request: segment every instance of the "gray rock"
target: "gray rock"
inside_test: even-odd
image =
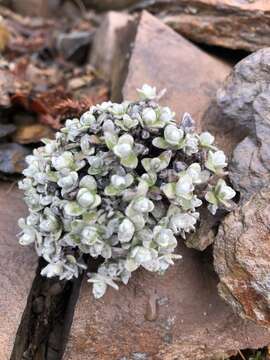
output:
[[[81,61],[81,59],[87,55],[91,41],[93,36],[93,32],[87,31],[75,31],[68,34],[64,33],[58,35],[56,42],[56,46],[58,51],[62,54],[65,59],[70,60]]]
[[[29,154],[30,150],[23,146],[15,143],[3,143],[5,144],[0,144],[0,172],[2,172],[6,174],[11,174],[20,173],[25,167],[25,156]]]
[[[16,131],[16,126],[12,124],[0,124],[0,138],[6,137],[7,136],[11,134]]]
[[[96,32],[95,35],[91,51],[90,59],[90,63],[103,78],[110,82],[111,88],[111,93],[113,100],[119,100],[123,79],[126,65],[128,58],[122,54],[128,54],[130,50],[130,45],[135,35],[136,28],[134,20],[134,17],[125,13],[110,11],[104,17],[101,25]],[[100,44],[104,44],[101,47]]]
[[[270,48],[265,48],[252,54],[237,64],[225,83],[222,89],[218,90],[217,97],[218,105],[221,111],[229,120],[242,127],[243,134],[248,135],[243,141],[238,144],[234,151],[230,168],[230,179],[236,189],[240,191],[241,195],[241,201],[245,201],[262,187],[269,184],[270,176],[270,114],[269,110],[270,104]]]
[[[263,189],[253,196],[244,206],[240,207],[228,215],[222,223],[219,229],[218,235],[214,244],[214,259],[215,269],[219,276],[220,282],[218,286],[220,295],[231,305],[235,308],[236,312],[244,318],[251,319],[262,325],[270,327],[270,299],[269,295],[270,291],[270,234],[269,230],[270,216],[270,187]]]

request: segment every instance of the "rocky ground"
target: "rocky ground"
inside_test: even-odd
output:
[[[68,1],[15,0],[3,1],[0,7],[0,180],[0,278],[2,286],[0,293],[0,359],[25,360],[164,360],[215,360],[228,359],[265,360],[269,358],[270,329],[270,261],[269,256],[270,226],[269,190],[270,170],[270,96],[269,91],[270,61],[270,3],[266,0],[200,0],[192,1],[80,0]],[[93,104],[110,98],[117,100],[135,98],[135,90],[144,83],[152,84],[159,89],[168,88],[161,102],[170,106],[180,115],[188,110],[196,120],[198,130],[207,129],[215,135],[218,144],[229,156],[229,180],[237,191],[238,207],[229,214],[221,213],[214,217],[207,214],[197,233],[178,243],[183,258],[162,277],[145,271],[138,271],[127,287],[121,286],[118,292],[110,288],[102,300],[95,300],[86,287],[84,277],[72,282],[60,282],[56,279],[44,279],[39,274],[41,263],[32,249],[20,247],[17,242],[17,219],[27,212],[16,183],[24,166],[24,158],[45,137],[52,137],[67,117],[76,116]],[[96,265],[89,259],[89,267]]]

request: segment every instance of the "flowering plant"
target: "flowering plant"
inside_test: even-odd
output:
[[[105,259],[99,266],[96,273],[89,273],[89,282],[93,283],[93,293],[96,298],[103,296],[108,286],[118,289],[117,283],[121,281],[127,285],[132,272],[141,267],[150,271],[162,273],[181,256],[175,253],[178,235],[185,239],[187,233],[195,231],[200,215],[199,209],[208,202],[208,209],[214,214],[219,207],[230,208],[235,192],[224,181],[226,162],[226,156],[214,145],[214,137],[208,132],[197,134],[194,128],[194,122],[189,114],[185,114],[178,126],[174,113],[169,108],[158,105],[157,101],[160,96],[154,87],[144,85],[139,91],[140,100],[133,102],[124,102],[120,104],[108,102],[93,106],[78,119],[67,120],[64,127],[56,134],[55,140],[44,140],[44,146],[34,150],[33,155],[27,157],[28,166],[24,171],[25,178],[19,183],[19,187],[24,190],[26,203],[29,209],[29,214],[26,219],[19,219],[19,225],[22,230],[19,241],[23,246],[34,243],[38,255],[43,257],[48,263],[40,274],[50,277],[57,276],[61,279],[70,279],[78,276],[86,267],[82,255],[87,254],[94,258],[99,257]]]

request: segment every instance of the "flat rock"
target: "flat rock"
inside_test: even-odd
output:
[[[0,124],[0,138],[3,138],[15,132],[16,130],[16,126],[13,124]]]
[[[187,0],[161,1],[125,0],[107,0],[103,1],[95,0],[86,0],[86,5],[102,11],[117,9],[139,10],[143,8],[154,13],[165,23],[184,36],[196,42],[220,46],[233,49],[242,49],[250,51],[254,51],[264,47],[270,46],[270,4],[268,0]]]
[[[220,282],[218,287],[220,295],[243,317],[252,319],[261,324],[269,327],[270,323],[270,301],[269,297],[270,287],[269,279],[270,269],[270,188],[268,187],[263,189],[253,196],[250,200],[227,216],[220,226],[214,246],[215,269],[219,276]]]
[[[12,140],[17,143],[22,144],[28,144],[40,142],[42,138],[53,138],[54,134],[54,131],[49,127],[45,125],[37,123],[33,123],[35,124],[27,124],[19,126],[18,126],[17,130],[13,136],[12,135]]]
[[[29,247],[23,247],[19,245],[16,235],[20,232],[16,221],[21,217],[25,216],[26,212],[26,207],[23,202],[22,198],[22,194],[17,188],[17,184],[5,183],[0,183],[0,252],[1,256],[0,267],[0,280],[1,284],[0,299],[0,358],[4,360],[9,360],[18,327],[26,304],[28,295],[34,278],[37,265],[37,257],[33,249]]]
[[[26,165],[25,160],[26,155],[30,154],[30,150],[23,146],[16,143],[4,143],[0,144],[0,172],[1,172],[5,174],[12,174],[21,173],[23,169],[24,169]]]
[[[223,86],[217,93],[217,100],[220,111],[231,122],[243,128],[242,133],[246,136],[237,146],[234,151],[232,161],[230,165],[230,179],[236,189],[240,191],[242,203],[264,186],[268,186],[270,179],[270,118],[269,114],[270,100],[270,48],[265,48],[250,55],[237,64],[230,75],[226,80]]]
[[[233,49],[242,49],[250,51],[254,51],[270,45],[270,4],[268,0],[257,0],[253,1],[245,0],[241,1],[237,0],[177,0],[172,3],[168,2],[159,8],[159,4],[152,6],[161,12],[160,16],[166,24],[171,26],[185,36],[197,42],[226,47]]]
[[[56,41],[56,47],[58,51],[65,59],[75,61],[81,61],[89,51],[90,44],[92,40],[93,36],[93,32],[89,31],[74,31],[70,33],[64,33],[58,34]]]
[[[189,360],[204,360],[219,356],[224,358],[240,349],[261,347],[270,342],[270,332],[253,323],[242,319],[218,296],[217,287],[218,280],[213,268],[211,254],[207,252],[202,253],[188,248],[180,241],[178,252],[182,254],[183,259],[179,261],[162,276],[145,271],[137,271],[127,286],[121,285],[118,292],[110,288],[102,299],[94,301],[89,284],[83,284],[75,312],[70,337],[63,360],[132,360],[136,359]],[[163,103],[171,106],[178,112],[191,111],[193,116],[200,121],[200,125],[204,127],[204,114],[215,91],[228,70],[226,66],[195,47],[144,11],[140,22],[129,64],[128,72],[123,94],[125,98],[133,99],[135,95],[135,88],[147,83],[156,86],[160,89],[166,87],[168,91]]]
[[[119,64],[125,59],[121,59],[122,51],[118,52],[120,46],[119,42],[123,41],[130,31],[131,25],[133,21],[133,17],[127,14],[113,11],[109,11],[104,17],[99,28],[96,31],[90,55],[90,63],[104,79],[108,79],[112,83],[116,77],[119,82],[118,73],[115,77],[115,69],[119,69]],[[103,47],[99,45],[103,43]]]
[[[25,1],[17,0],[12,0],[12,8],[14,11],[19,13],[25,16],[31,16],[46,17],[52,15],[57,9],[60,4],[60,0],[23,0]]]

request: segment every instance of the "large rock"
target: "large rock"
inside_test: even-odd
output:
[[[222,358],[243,348],[258,348],[270,342],[269,332],[251,322],[242,320],[232,310],[217,294],[217,278],[212,266],[212,258],[207,252],[201,253],[188,248],[180,241],[178,252],[183,255],[183,259],[179,261],[162,276],[145,271],[136,272],[127,286],[122,285],[118,292],[111,288],[101,300],[94,300],[86,280],[82,288],[75,312],[69,341],[63,360],[121,360],[155,359],[202,360],[211,359],[215,356]],[[204,113],[218,85],[228,71],[227,67],[200,50],[147,13],[143,13],[139,26],[132,53],[123,94],[125,98],[133,99],[135,95],[134,89],[145,82],[161,88],[165,87],[169,90],[162,103],[171,105],[178,112],[190,111],[204,125]]]
[[[158,4],[153,6],[154,10],[161,11],[161,17],[165,23],[171,26],[182,34],[195,41],[212,45],[216,45],[234,49],[242,49],[250,51],[254,51],[270,45],[270,1],[260,0],[251,1],[247,0],[242,1],[236,0],[177,0],[172,3],[167,1],[164,6]]]
[[[130,45],[135,33],[134,17],[125,13],[110,11],[104,17],[100,26],[96,31],[90,55],[90,63],[102,77],[110,82],[112,88],[120,89],[119,82],[119,76],[122,71],[126,61],[126,59],[120,56],[124,53],[128,53]],[[103,47],[99,45],[103,43]],[[122,49],[125,45],[126,49]]]
[[[269,279],[270,267],[270,186],[263,189],[255,195],[243,206],[228,215],[219,227],[219,231],[214,246],[215,268],[220,278],[219,291],[222,297],[235,308],[238,313],[245,318],[250,318],[264,325],[270,326],[270,283]]]
[[[264,186],[268,186],[270,179],[270,117],[269,113],[270,101],[270,48],[266,48],[252,54],[237,64],[223,86],[218,92],[217,99],[220,110],[229,120],[243,129],[244,140],[238,144],[234,151],[232,161],[230,167],[230,178],[235,188],[240,191],[242,201],[246,200],[254,193]]]
[[[26,215],[26,208],[22,200],[22,193],[17,189],[15,184],[5,183],[0,183],[0,252],[1,256],[0,267],[0,281],[1,285],[0,298],[0,358],[4,360],[9,360],[18,327],[26,304],[28,295],[34,278],[37,265],[37,258],[33,249],[28,247],[24,248],[18,244],[17,235],[19,231],[17,224],[17,219]]]
[[[159,16],[164,22],[175,30],[188,38],[197,42],[221,46],[233,49],[242,49],[250,51],[254,51],[266,46],[270,46],[270,3],[266,0],[182,0],[167,1],[161,0],[152,1],[134,0],[107,0],[103,1],[95,0],[86,0],[86,4],[98,10],[128,9],[133,10],[145,8]]]

